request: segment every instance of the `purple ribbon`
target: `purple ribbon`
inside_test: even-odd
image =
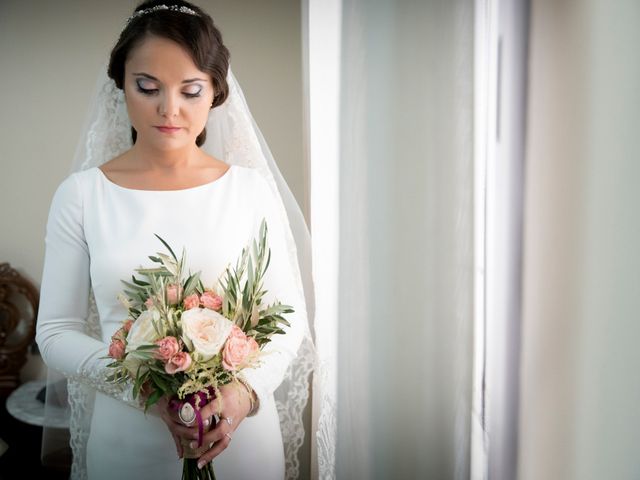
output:
[[[200,407],[206,405],[208,401],[212,401],[217,397],[213,387],[208,387],[207,390],[187,395],[184,400],[179,400],[176,396],[171,400],[169,405],[172,410],[179,413],[183,405],[187,403],[191,404],[195,412],[196,418],[198,425],[198,448],[202,446],[204,430],[203,420],[200,411]],[[215,423],[215,417],[211,418],[212,423],[211,428],[213,428]],[[211,399],[208,398],[207,391]]]

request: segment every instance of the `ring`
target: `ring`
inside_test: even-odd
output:
[[[231,441],[232,437],[231,434],[228,432],[224,434],[226,435],[224,436],[227,436]]]
[[[233,418],[231,417],[222,417],[222,419],[224,419],[228,424],[230,427],[233,423]]]

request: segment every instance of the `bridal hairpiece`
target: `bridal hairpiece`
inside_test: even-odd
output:
[[[135,12],[127,19],[126,24],[127,25],[134,19],[141,16],[158,11],[163,10],[175,11],[178,12],[195,16],[200,16],[197,12],[187,7],[174,5],[169,6],[162,4],[149,8],[141,10]]]

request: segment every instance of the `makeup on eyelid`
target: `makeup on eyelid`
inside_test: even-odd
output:
[[[159,90],[156,88],[151,88],[143,86],[146,82],[143,80],[136,80],[136,84],[138,91],[146,95],[152,95]],[[189,98],[195,98],[201,96],[203,88],[201,87],[196,90],[192,91],[183,91],[182,93]]]

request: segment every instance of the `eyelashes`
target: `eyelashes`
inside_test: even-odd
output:
[[[157,94],[159,90],[157,89],[151,89],[142,87],[142,86],[140,81],[136,81],[137,90],[141,93],[145,95],[150,96]],[[183,95],[188,98],[195,98],[200,97],[202,92],[202,87],[196,92],[183,92]]]

